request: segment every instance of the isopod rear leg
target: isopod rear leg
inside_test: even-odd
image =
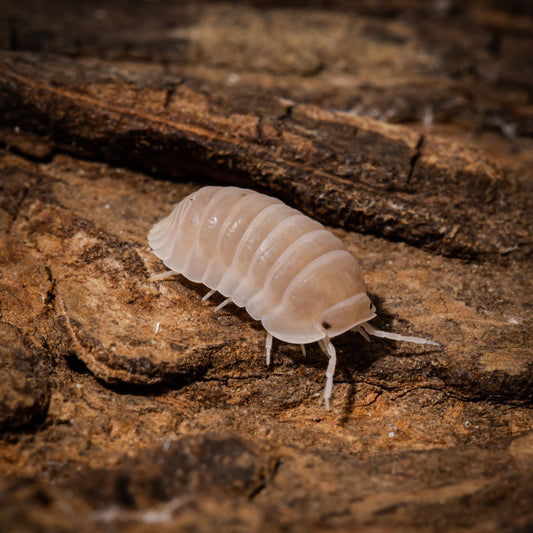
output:
[[[156,275],[152,275],[149,279],[151,281],[158,281],[174,275],[179,275],[179,272],[173,271],[174,270],[169,270],[162,273]]]
[[[219,310],[228,304],[231,303],[231,298],[227,298],[221,303],[217,306],[215,307],[215,311],[217,311]]]
[[[272,335],[268,332],[267,331],[266,338],[266,345],[265,343],[266,349],[266,362],[267,366],[269,366],[271,361],[271,351],[272,347],[273,339]]]
[[[330,411],[329,402],[333,387],[333,378],[335,370],[336,364],[336,352],[333,344],[326,338],[319,340],[319,344],[323,351],[327,354],[329,358],[328,365],[326,372],[326,382],[324,390],[324,398],[325,406],[326,410]]]
[[[208,293],[203,296],[201,300],[202,302],[206,300],[212,296],[212,295],[216,293],[216,289],[213,289],[208,292]]]

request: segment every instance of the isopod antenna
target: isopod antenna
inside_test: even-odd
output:
[[[359,325],[360,327],[359,332],[368,339],[369,338],[364,335],[362,330],[368,334],[374,336],[381,338],[391,339],[392,340],[409,342],[419,344],[424,344],[438,346],[440,345],[438,343],[430,340],[418,337],[410,336],[406,336],[395,333],[378,330],[373,327],[367,323],[363,323]]]

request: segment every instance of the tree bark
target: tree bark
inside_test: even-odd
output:
[[[531,328],[531,249],[533,141],[532,98],[533,13],[528,3],[426,3],[413,0],[311,3],[289,2],[107,2],[5,2],[0,28],[0,520],[8,531],[306,531],[526,531],[532,527],[533,446]],[[274,342],[272,367],[265,367],[264,329],[243,311],[230,306],[214,311],[221,298],[200,302],[207,289],[179,277],[155,283],[150,277],[164,268],[147,247],[148,229],[186,195],[207,183],[240,185],[273,195],[328,225],[360,262],[381,329],[437,340],[439,346],[420,346],[378,339],[368,343],[351,332],[333,339],[338,355],[331,411],[325,411],[321,397],[327,363],[319,348],[310,344],[304,357],[297,346]]]

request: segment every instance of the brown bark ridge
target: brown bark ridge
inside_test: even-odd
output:
[[[112,532],[193,531],[525,532],[533,528],[533,362],[531,351],[532,84],[533,14],[527,2],[514,1],[508,5],[402,0],[383,2],[167,2],[84,2],[8,0],[0,19],[0,522],[2,531],[108,531]],[[147,231],[177,202],[206,183],[237,184],[273,194],[329,225],[361,264],[381,329],[431,338],[441,346],[422,346],[377,339],[369,343],[351,332],[333,339],[339,355],[330,412],[321,400],[327,361],[318,347],[310,344],[304,357],[297,346],[274,342],[272,367],[265,366],[264,330],[243,311],[230,306],[215,312],[221,297],[200,301],[207,289],[179,277],[156,282],[150,277],[164,269],[147,244]]]
[[[330,111],[308,104],[297,104],[279,97],[202,84],[201,88],[181,80],[169,86],[168,76],[151,73],[148,79],[102,65],[86,67],[74,61],[16,53],[5,56],[0,68],[3,126],[33,133],[54,150],[136,167],[169,177],[193,175],[255,187],[278,196],[327,224],[381,236],[457,256],[481,256],[487,254],[507,254],[530,245],[526,224],[508,214],[520,199],[500,168],[474,148],[396,126],[387,126],[368,118]]]

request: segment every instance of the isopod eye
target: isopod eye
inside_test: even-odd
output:
[[[366,322],[375,316],[373,306],[369,306],[369,300],[366,293],[359,293],[340,302],[326,310],[319,317],[317,321],[317,326],[331,338],[351,329],[363,322]]]

